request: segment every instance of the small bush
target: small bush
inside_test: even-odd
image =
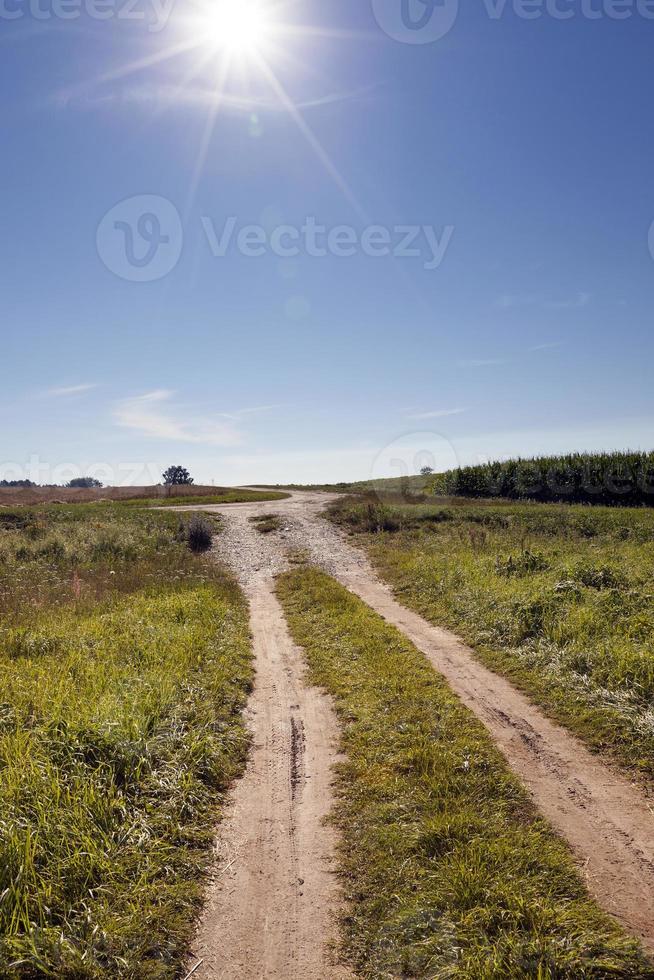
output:
[[[135,548],[130,544],[107,538],[101,538],[92,545],[90,553],[92,562],[98,562],[118,560],[135,560],[137,552]]]
[[[199,516],[193,516],[190,520],[187,526],[186,539],[188,546],[193,553],[202,553],[211,549],[213,538],[213,529],[211,524],[205,519]]]
[[[621,571],[604,564],[594,564],[587,562],[581,562],[575,568],[572,576],[574,580],[589,588],[600,590],[622,588],[627,585],[627,578]]]
[[[497,558],[495,564],[495,570],[498,575],[508,578],[515,577],[521,577],[548,570],[550,566],[542,553],[534,552],[527,549],[517,556],[511,555],[506,559]]]
[[[21,530],[28,526],[30,519],[30,515],[26,513],[18,513],[4,511],[0,513],[0,530]]]
[[[253,523],[261,534],[269,534],[281,530],[282,526],[281,518],[277,515],[273,514],[264,514],[250,518],[250,522]]]

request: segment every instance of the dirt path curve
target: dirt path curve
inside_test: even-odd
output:
[[[391,623],[398,627],[425,655],[463,701],[485,725],[514,771],[531,793],[538,808],[571,844],[590,892],[601,905],[654,952],[654,798],[605,765],[568,732],[552,722],[507,681],[485,668],[455,635],[433,626],[398,603],[387,586],[380,581],[363,553],[350,545],[342,534],[319,515],[329,498],[326,494],[294,493],[289,500],[274,503],[238,505],[227,508],[205,508],[226,514],[225,557],[247,578],[247,569],[268,567],[274,573],[285,567],[285,550],[302,550]],[[247,518],[258,513],[276,513],[283,517],[285,528],[262,544],[261,535],[253,535]],[[239,553],[228,552],[236,543]]]
[[[246,776],[237,783],[228,817],[220,829],[215,873],[189,967],[201,961],[192,976],[198,980],[273,980],[335,980],[349,975],[335,964],[333,949],[337,937],[334,916],[339,900],[337,881],[330,867],[335,842],[324,821],[332,806],[331,771],[337,756],[338,727],[328,697],[303,683],[305,668],[302,652],[294,646],[274,591],[273,571],[280,570],[276,548],[269,548],[247,521],[230,522],[221,541],[227,554],[239,557],[235,567],[250,603],[256,670],[255,688],[248,709],[253,744]]]

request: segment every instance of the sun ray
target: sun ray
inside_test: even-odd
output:
[[[212,53],[208,51],[192,65],[186,73],[182,77],[179,83],[173,87],[172,92],[168,100],[169,104],[174,105],[182,98],[184,92],[188,91],[190,86],[202,73],[212,59]],[[162,105],[159,110],[154,113],[155,117],[163,113],[168,106]]]
[[[218,86],[216,92],[216,103],[210,107],[207,118],[197,159],[189,187],[185,208],[185,216],[187,217],[192,207],[200,180],[205,167],[210,145],[230,68],[230,60],[228,56],[223,63]]]
[[[134,74],[149,70],[190,52],[199,52],[192,66],[169,91],[166,97],[169,105],[181,99],[192,81],[204,72],[214,59],[219,67],[214,96],[210,101],[186,201],[186,214],[191,209],[206,165],[218,116],[222,107],[229,104],[228,87],[236,72],[241,73],[243,88],[249,88],[249,68],[254,67],[271,90],[281,109],[289,115],[326,172],[361,219],[369,220],[354,192],[302,114],[301,107],[293,100],[271,64],[282,61],[315,73],[315,68],[294,57],[283,41],[303,38],[348,39],[370,39],[377,35],[287,23],[277,16],[281,10],[290,7],[289,2],[267,3],[262,0],[190,0],[195,12],[175,20],[183,39],[177,43],[100,75],[81,86],[81,90],[125,79]],[[252,100],[241,96],[243,110],[258,101],[255,95]],[[164,110],[162,105],[154,115]]]
[[[153,54],[96,77],[89,83],[99,85],[118,80],[155,66],[199,47],[201,43],[196,37],[172,46]]]
[[[325,169],[334,181],[356,212],[359,217],[366,222],[370,220],[357,199],[353,191],[332,160],[308,124],[263,56],[259,54],[257,58],[257,63],[265,75],[274,91],[296,124]]]

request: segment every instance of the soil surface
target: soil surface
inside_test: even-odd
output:
[[[218,556],[236,572],[251,602],[258,676],[251,707],[254,747],[247,775],[236,787],[234,810],[220,829],[219,869],[195,952],[204,962],[194,976],[230,978],[296,977],[311,980],[343,976],[332,960],[333,914],[340,898],[328,865],[334,842],[322,821],[331,806],[330,769],[336,757],[337,728],[327,697],[304,685],[301,653],[293,646],[273,592],[274,576],[302,557],[330,573],[408,637],[447,680],[452,689],[481,720],[545,817],[569,841],[589,890],[598,903],[654,952],[654,798],[589,752],[573,735],[554,723],[506,680],[485,668],[455,635],[432,625],[398,603],[371,566],[366,556],[321,515],[330,494],[294,492],[289,500],[200,508],[223,515],[224,529],[217,541]],[[281,530],[263,536],[249,520],[260,514],[277,514],[281,519]]]

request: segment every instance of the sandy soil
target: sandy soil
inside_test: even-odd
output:
[[[543,814],[570,843],[588,887],[597,901],[654,952],[654,798],[600,761],[573,736],[555,724],[504,679],[485,668],[455,635],[433,626],[398,603],[359,550],[320,515],[329,495],[297,492],[287,501],[202,508],[225,515],[225,531],[220,538],[221,558],[232,566],[246,587],[252,606],[259,679],[254,701],[255,751],[248,774],[236,791],[237,802],[227,830],[227,863],[237,860],[218,882],[197,952],[213,965],[227,952],[229,969],[199,976],[244,977],[300,976],[309,980],[333,976],[323,965],[332,928],[330,910],[338,900],[325,860],[331,845],[319,818],[329,810],[329,766],[333,761],[334,719],[324,698],[302,687],[300,655],[291,644],[272,590],[272,577],[287,566],[287,552],[300,551],[331,574],[402,631],[419,648],[489,731]],[[293,798],[292,720],[303,721],[306,746],[299,802]],[[250,516],[272,512],[284,518],[281,532],[262,537],[249,522]],[[302,897],[292,880],[312,881],[311,900],[305,883]],[[297,717],[290,708],[293,704],[301,705]]]

